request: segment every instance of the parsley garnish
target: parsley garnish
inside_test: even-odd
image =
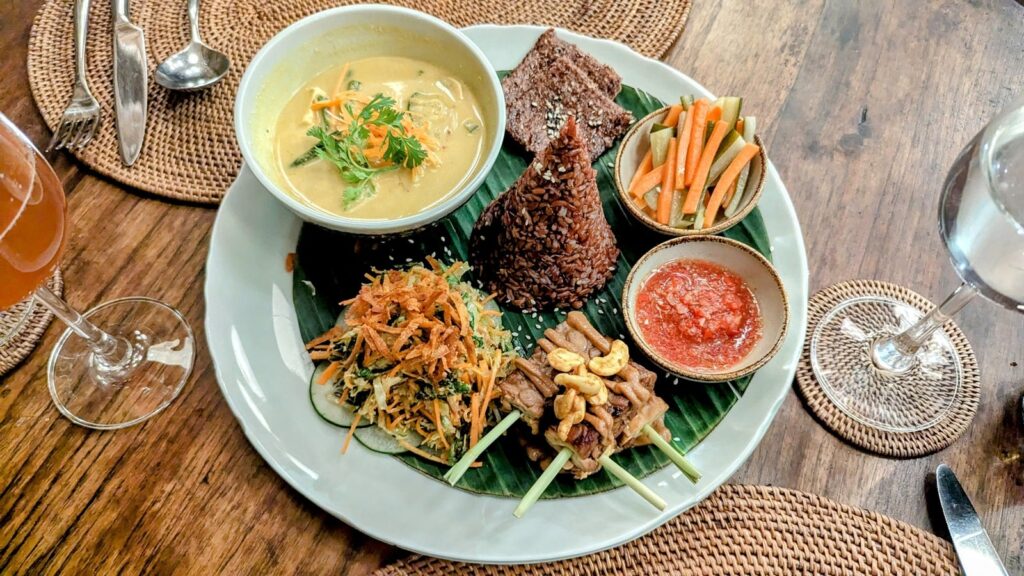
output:
[[[372,179],[378,174],[401,168],[413,169],[423,163],[428,155],[418,138],[407,133],[402,121],[405,114],[395,108],[396,100],[383,94],[377,94],[357,115],[349,102],[345,108],[352,120],[347,130],[331,130],[326,122],[310,128],[307,134],[319,141],[312,150],[321,159],[333,164],[348,185],[343,192],[343,204],[346,209],[375,192]],[[383,160],[390,165],[373,166],[366,157],[365,153],[371,133],[370,126],[385,127],[385,136]]]

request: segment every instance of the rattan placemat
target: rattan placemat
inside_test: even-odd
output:
[[[950,445],[964,433],[977,411],[980,394],[980,375],[975,355],[966,337],[954,321],[950,320],[943,328],[956,349],[963,371],[963,387],[955,399],[947,417],[924,431],[901,433],[886,432],[866,425],[848,416],[832,403],[814,376],[810,360],[811,337],[807,337],[797,373],[797,388],[806,405],[817,419],[836,435],[852,444],[871,452],[887,456],[906,458],[922,456],[942,449]],[[886,296],[906,303],[925,313],[934,306],[931,302],[915,292],[894,284],[872,280],[852,280],[829,286],[810,298],[808,313],[808,335],[812,334],[821,318],[836,304],[851,297],[870,295]]]
[[[377,571],[374,576],[446,576],[456,574],[470,576],[613,576],[677,574],[700,575],[854,575],[924,576],[960,574],[950,544],[932,534],[880,514],[834,502],[825,498],[785,488],[742,485],[723,485],[705,501],[650,534],[615,549],[572,560],[526,566],[488,566],[461,564],[417,555]]]
[[[7,340],[0,344],[0,376],[4,375],[25,359],[36,346],[53,317],[52,313],[46,308],[32,299],[27,300],[0,313],[0,339],[14,332]],[[58,295],[62,294],[63,282],[59,267],[47,282],[48,286]]]
[[[234,136],[232,113],[235,92],[247,63],[268,39],[291,23],[326,8],[357,3],[351,0],[303,0],[283,2],[260,0],[202,0],[201,25],[205,42],[229,54],[233,65],[225,81],[206,92],[188,95],[171,94],[151,81],[149,91],[149,116],[145,145],[141,156],[132,168],[123,166],[118,156],[113,110],[110,0],[93,1],[87,45],[89,83],[105,114],[100,131],[86,148],[73,154],[93,169],[120,182],[157,195],[202,203],[218,203],[234,179],[242,161]],[[457,2],[450,0],[403,0],[391,3],[423,10],[459,26],[488,22],[500,24],[529,23],[564,27],[584,34],[621,41],[648,56],[658,57],[667,50],[683,30],[692,0],[492,0]],[[29,78],[34,98],[51,130],[55,127],[70,96],[73,82],[72,0],[46,0],[38,13],[30,37],[28,62]],[[150,69],[187,44],[187,18],[184,1],[132,1],[132,20],[144,29]]]

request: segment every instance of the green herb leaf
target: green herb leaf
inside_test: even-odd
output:
[[[425,161],[428,154],[416,137],[408,135],[402,123],[405,114],[395,108],[396,100],[383,94],[377,94],[357,115],[350,103],[346,104],[348,115],[353,118],[347,132],[330,129],[325,116],[321,125],[310,128],[306,134],[319,140],[309,151],[292,162],[292,166],[300,166],[316,158],[326,160],[335,166],[347,186],[342,193],[343,208],[347,209],[376,192],[372,179],[378,174],[400,168],[415,168]],[[386,128],[386,144],[384,158],[393,166],[373,167],[364,154],[370,134],[369,126],[380,126]]]

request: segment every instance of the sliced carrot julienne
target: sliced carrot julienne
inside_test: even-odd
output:
[[[666,164],[657,204],[657,222],[667,225],[671,211],[672,197],[676,189],[673,184],[676,172],[675,167],[677,152],[677,139],[674,137],[669,140],[668,152],[666,158]]]
[[[633,176],[628,187],[628,190],[632,191],[639,179],[653,168],[653,151],[649,148]]]
[[[498,370],[501,364],[501,352],[496,352],[490,373],[483,391],[479,416],[480,424],[481,428],[486,425],[486,418],[487,410],[491,400],[490,393],[496,381]]]
[[[333,99],[327,100],[322,100],[314,103],[310,105],[311,110],[316,111],[337,106],[341,104],[341,99],[337,98]]]
[[[743,132],[745,122],[744,121],[743,117],[741,117],[737,119],[735,129],[737,133],[742,134]]]
[[[479,432],[480,432],[478,419],[479,401],[480,399],[478,394],[474,393],[471,395],[470,412],[471,419],[470,428],[470,447],[474,447],[479,438]]]
[[[400,446],[422,458],[445,465],[449,465],[449,462],[435,455],[418,448],[400,438],[396,437],[396,439]]]
[[[691,130],[694,115],[692,110],[684,113],[680,117],[677,128],[677,135],[676,174],[674,180],[676,189],[681,190],[685,189],[686,160],[690,141],[689,136]]]
[[[642,176],[631,189],[630,192],[634,197],[639,198],[662,181],[666,165],[662,164]]]
[[[761,149],[754,143],[747,143],[729,165],[720,177],[710,198],[705,214],[704,227],[710,227],[714,221],[727,189],[734,184],[743,168]]]
[[[319,336],[307,342],[306,347],[307,351],[311,349],[327,342],[333,338],[343,335],[341,329],[336,326],[334,326]]]
[[[711,165],[715,155],[720,145],[730,128],[726,122],[717,122],[703,151],[691,185],[683,205],[683,214],[690,214],[696,213],[698,206],[698,201],[704,189]]]
[[[346,453],[351,441],[355,431],[358,427],[362,414],[357,412],[349,428],[342,446],[341,452],[342,454]]]
[[[683,107],[679,104],[675,104],[670,106],[669,110],[665,118],[661,123],[667,126],[675,126],[680,115],[683,111]]]
[[[689,134],[689,143],[687,147],[687,153],[685,167],[685,186],[690,186],[693,180],[702,151],[707,119],[709,104],[706,99],[701,98],[696,101],[689,111],[694,116]]]
[[[728,206],[730,203],[736,191],[737,186],[738,182],[738,178],[737,181],[732,184],[727,191],[724,198],[722,202],[722,206]]]
[[[722,113],[722,108],[718,106],[714,106],[709,110],[707,117],[707,121],[712,122],[717,122],[721,119]]]
[[[433,400],[433,416],[436,430],[441,441],[445,449],[449,449],[449,445],[445,437],[445,434],[441,424],[440,405],[436,396]]]
[[[321,376],[318,380],[318,384],[322,385],[327,383],[331,377],[338,371],[342,364],[339,362],[331,362],[328,366],[324,371]]]

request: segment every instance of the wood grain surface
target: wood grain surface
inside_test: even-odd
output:
[[[197,329],[201,351],[195,373],[182,395],[167,411],[143,425],[114,433],[90,432],[68,423],[51,404],[45,381],[46,358],[62,327],[51,325],[39,350],[0,384],[0,573],[367,573],[405,553],[363,535],[320,511],[288,487],[250,447],[218,391],[202,331],[204,262],[214,210],[142,196],[88,172],[68,156],[58,155],[54,162],[68,189],[71,231],[64,262],[66,298],[82,310],[119,296],[148,295],[178,306]],[[664,59],[714,92],[744,95],[745,108],[758,116],[769,152],[796,204],[809,254],[812,290],[848,278],[875,278],[896,282],[937,300],[958,283],[937,234],[937,200],[946,170],[958,152],[994,112],[1024,92],[1024,8],[1013,0],[887,1],[695,0],[686,32]],[[1024,386],[1023,318],[979,300],[958,318],[977,352],[984,386],[978,416],[966,435],[942,453],[912,461],[869,456],[843,443],[816,423],[792,393],[765,438],[733,481],[793,487],[886,514],[942,534],[925,478],[943,461],[959,473],[1011,574],[1024,572],[1024,433],[1019,407]],[[29,29],[39,0],[0,2],[0,110],[42,144],[49,135],[30,97],[25,64]]]

